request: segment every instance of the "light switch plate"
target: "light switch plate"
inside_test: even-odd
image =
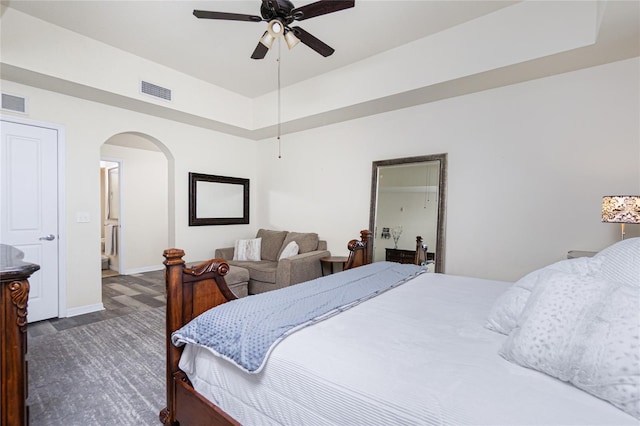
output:
[[[90,214],[87,212],[77,212],[76,215],[76,221],[79,223],[86,223],[90,222]]]

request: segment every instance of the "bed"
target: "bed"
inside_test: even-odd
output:
[[[640,270],[640,239],[613,246],[592,258],[558,262],[511,283],[425,272],[418,266],[378,262],[370,264],[369,233],[363,230],[360,240],[350,241],[349,270],[292,287],[324,288],[339,280],[368,283],[379,276],[403,273],[402,279],[370,297],[355,296],[355,302],[294,329],[268,349],[262,362],[246,365],[232,356],[193,342],[188,330],[205,328],[198,321],[221,310],[238,310],[241,304],[228,289],[223,279],[229,265],[216,258],[191,269],[184,267],[182,250],[165,250],[167,273],[167,405],[159,417],[164,424],[197,425],[415,425],[476,424],[639,425],[640,349],[638,345],[638,293]],[[582,322],[599,326],[548,326],[549,306],[561,312],[563,325],[580,316]],[[566,306],[554,299],[579,285],[585,286],[578,297],[569,297]],[[602,322],[616,302],[612,324],[624,330],[603,330]],[[540,357],[540,344],[547,348],[565,341],[561,351],[545,350],[554,357]],[[582,339],[562,339],[556,335],[580,329]],[[602,353],[603,347],[617,358],[612,364]],[[283,300],[289,296],[277,290],[270,297]],[[597,345],[585,346],[583,342],[598,341]],[[597,315],[598,321],[581,317]]]

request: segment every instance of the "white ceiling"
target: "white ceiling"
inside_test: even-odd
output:
[[[277,86],[277,43],[262,61],[249,58],[266,27],[266,23],[196,19],[191,13],[196,9],[259,15],[260,0],[208,1],[171,0],[163,1],[144,0],[134,1],[108,0],[60,1],[56,0],[2,0],[2,4],[36,17],[245,96],[253,98],[275,90]],[[281,83],[283,87],[302,81],[473,19],[510,5],[516,1],[398,0],[357,0],[353,8],[295,23],[337,50],[332,56],[325,58],[301,44],[289,51],[284,43],[281,48]],[[297,7],[313,2],[305,0],[292,0]]]

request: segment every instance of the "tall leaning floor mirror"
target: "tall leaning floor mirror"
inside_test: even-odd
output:
[[[369,229],[374,233],[373,261],[395,261],[403,263],[413,263],[416,252],[416,237],[421,235],[423,243],[427,248],[426,258],[429,270],[444,273],[447,163],[447,153],[439,154],[374,161],[372,165],[372,179]]]

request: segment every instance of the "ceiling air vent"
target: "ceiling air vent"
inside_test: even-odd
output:
[[[2,110],[4,110],[22,113],[26,113],[26,98],[24,97],[2,93],[1,95],[2,101],[1,99]]]
[[[141,81],[141,92],[148,95],[165,100],[170,101],[172,100],[172,95],[171,90],[151,83],[145,81]]]

